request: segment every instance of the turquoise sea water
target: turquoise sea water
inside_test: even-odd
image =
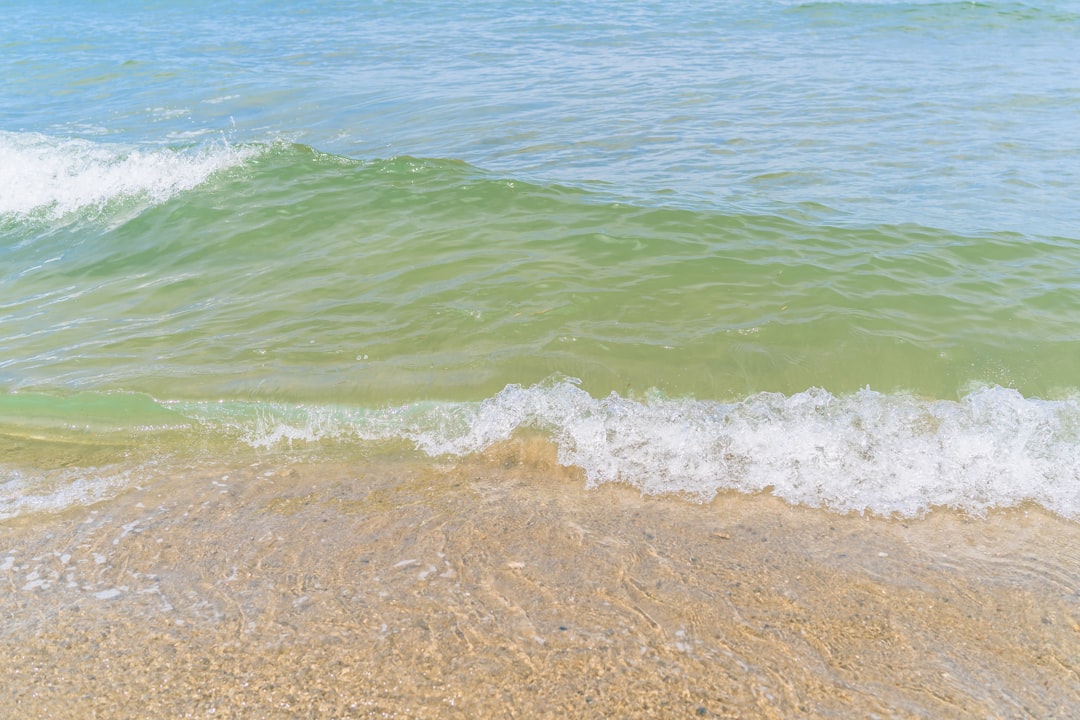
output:
[[[1080,4],[989,2],[516,3],[251,3],[0,3],[0,501],[7,517],[94,499],[136,482],[162,457],[217,458],[240,448],[336,457],[395,442],[431,456],[474,452],[520,431],[544,432],[592,482],[626,481],[652,493],[681,492],[705,499],[724,489],[775,493],[795,503],[910,515],[941,505],[978,511],[1032,500],[1070,518],[1080,513],[1080,197]]]

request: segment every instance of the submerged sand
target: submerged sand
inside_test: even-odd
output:
[[[91,506],[0,521],[0,692],[10,717],[683,717],[748,718],[837,717],[1074,717],[1080,714],[1080,525],[1030,507],[974,518],[940,510],[916,520],[870,518],[788,506],[769,496],[723,495],[704,507],[676,498],[648,498],[623,485],[586,490],[578,471],[558,465],[548,444],[524,439],[446,466],[383,458],[335,465],[269,462],[179,468],[170,477]]]

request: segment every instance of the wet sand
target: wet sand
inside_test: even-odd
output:
[[[869,518],[791,507],[769,496],[723,495],[704,507],[675,498],[648,498],[623,485],[586,490],[579,471],[557,465],[549,444],[522,439],[460,462],[444,464],[382,458],[334,465],[268,461],[186,469],[91,506],[0,521],[0,690],[9,717],[328,717],[698,717],[731,718],[856,717],[1075,717],[1080,711],[1080,526],[1029,506],[976,519],[941,510],[917,520]]]

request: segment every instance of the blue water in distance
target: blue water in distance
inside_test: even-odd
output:
[[[942,2],[548,3],[500,2],[304,3],[242,2],[204,3],[4,3],[0,37],[0,129],[138,143],[200,142],[220,134],[235,142],[288,138],[328,152],[361,158],[404,155],[451,158],[519,177],[586,185],[639,201],[794,214],[836,223],[917,223],[959,232],[1004,231],[1073,237],[1080,217],[1077,117],[1080,95],[1075,38],[1080,10],[1078,3]]]

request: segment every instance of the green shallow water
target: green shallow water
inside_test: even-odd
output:
[[[1005,385],[1030,396],[1056,395],[1076,387],[1080,304],[1073,240],[1005,234],[961,235],[918,225],[829,225],[811,217],[743,214],[633,202],[603,191],[528,182],[452,160],[408,158],[360,161],[329,155],[298,144],[231,148],[240,161],[156,206],[141,190],[68,211],[5,219],[0,307],[4,315],[0,386],[7,393],[137,392],[163,399],[255,399],[366,405],[422,399],[461,400],[488,397],[511,383],[536,383],[556,373],[578,377],[592,395],[649,393],[730,400],[760,391],[795,393],[812,386],[843,394],[868,385],[882,392],[902,390],[933,397],[957,397],[974,383]]]
[[[591,483],[627,482],[647,493],[771,492],[794,503],[910,516],[941,505],[974,511],[1033,502],[1068,517],[1080,517],[1080,427],[1077,158],[1076,0],[1045,7],[1022,2],[803,2],[534,4],[510,2],[296,4],[276,0],[104,5],[77,1],[20,6],[0,0],[9,20],[0,29],[0,371],[0,516],[94,501],[180,468],[278,453],[350,462],[370,452],[463,456],[520,434],[538,432]]]

